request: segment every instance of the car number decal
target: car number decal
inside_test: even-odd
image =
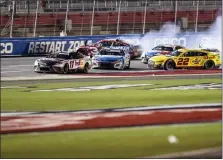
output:
[[[179,58],[178,61],[177,65],[188,65],[189,61],[189,58]]]

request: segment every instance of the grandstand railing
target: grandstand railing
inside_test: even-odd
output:
[[[33,36],[35,36],[35,31],[38,32],[49,32],[48,27],[50,27],[51,34],[55,36],[59,32],[66,29],[66,25],[65,21],[67,12],[67,19],[72,21],[71,35],[73,30],[79,34],[85,33],[92,34],[100,34],[95,28],[101,26],[101,33],[107,33],[111,32],[122,33],[124,29],[132,33],[139,32],[143,33],[151,28],[159,27],[164,23],[169,21],[176,23],[180,18],[185,17],[188,19],[188,30],[192,29],[197,30],[196,28],[206,28],[215,20],[219,8],[222,4],[222,1],[218,0],[206,1],[208,0],[200,0],[197,8],[197,1],[179,0],[177,2],[177,12],[175,12],[175,0],[169,0],[164,1],[160,0],[138,0],[134,1],[128,0],[123,1],[101,0],[92,0],[88,2],[85,1],[69,0],[69,5],[67,9],[67,0],[57,0],[53,1],[39,0],[41,2],[37,9],[37,3],[33,0],[28,4],[27,0],[17,0],[15,7],[12,7],[9,0],[7,6],[1,6],[1,13],[0,28],[2,32],[5,31],[11,18],[11,9],[15,9],[16,14],[14,16],[14,20],[12,24],[15,32],[18,30],[24,35],[23,30],[29,32],[33,32]],[[38,13],[35,19],[35,12]],[[37,27],[35,30],[35,21]],[[92,14],[93,9],[95,13]],[[196,12],[197,16],[197,21],[196,18]],[[120,8],[120,15],[119,13]]]

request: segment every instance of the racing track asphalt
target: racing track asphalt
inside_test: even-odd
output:
[[[52,82],[71,82],[78,81],[76,82],[91,81],[107,81],[107,78],[91,78],[65,79],[57,79],[51,80],[53,79],[43,80],[45,79],[40,80],[28,81],[30,80],[16,81],[7,81],[7,82],[2,79],[7,78],[28,77],[34,78],[36,76],[45,78],[49,74],[41,74],[33,72],[33,67],[34,61],[41,57],[15,57],[5,58],[1,57],[1,85],[17,84],[38,83],[47,82],[51,83]],[[178,77],[171,75],[167,76],[162,76],[164,77],[155,76],[148,76],[140,77],[142,76],[134,77],[110,77],[109,80],[129,80],[150,79],[182,79],[203,78],[221,78],[221,75],[192,75],[178,76]],[[131,68],[128,70],[124,70],[124,72],[129,71],[137,72],[138,71],[149,71],[146,66],[146,64],[142,64],[140,61],[136,59],[131,61]],[[92,69],[88,72],[91,73],[107,73],[116,72],[118,71],[116,70],[108,70],[96,69]],[[151,72],[155,72],[152,69]],[[119,71],[117,72],[122,72],[123,71]]]
[[[33,65],[36,59],[41,58],[39,57],[15,57],[11,58],[1,58],[1,76],[4,77],[15,77],[24,76],[31,77],[39,75],[33,71]],[[133,71],[142,71],[147,70],[146,64],[141,63],[140,60],[132,60],[131,63],[131,68],[128,70]],[[117,72],[117,70],[110,70],[112,69],[107,70],[103,69],[92,69],[88,72],[91,73],[102,73],[113,72]]]

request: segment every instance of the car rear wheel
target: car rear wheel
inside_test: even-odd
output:
[[[88,73],[89,68],[89,64],[88,63],[86,64],[85,65],[83,69],[83,73]]]
[[[165,64],[164,65],[164,69],[167,70],[171,70],[175,69],[175,64],[173,60],[167,60]]]
[[[215,68],[215,63],[211,60],[209,60],[205,62],[204,67],[206,69],[211,69]]]
[[[69,72],[69,65],[67,63],[64,65],[63,72],[64,74],[68,74]]]

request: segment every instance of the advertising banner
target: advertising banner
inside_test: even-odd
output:
[[[110,35],[88,36],[79,36],[57,37],[48,37],[26,38],[0,38],[0,52],[1,56],[4,55],[25,55],[29,56],[36,55],[43,55],[51,53],[60,52],[68,52],[76,50],[79,46],[94,43],[100,40],[105,39],[115,39],[117,38],[124,39],[128,42],[137,45],[145,45],[150,47],[150,48],[154,47],[159,44],[179,44],[191,48],[198,48],[200,45],[206,47],[217,47],[220,49],[221,38],[220,35],[213,35],[191,34],[189,35],[181,34],[174,36],[152,35],[148,35],[135,34],[131,35]],[[218,46],[219,43],[219,48]]]

